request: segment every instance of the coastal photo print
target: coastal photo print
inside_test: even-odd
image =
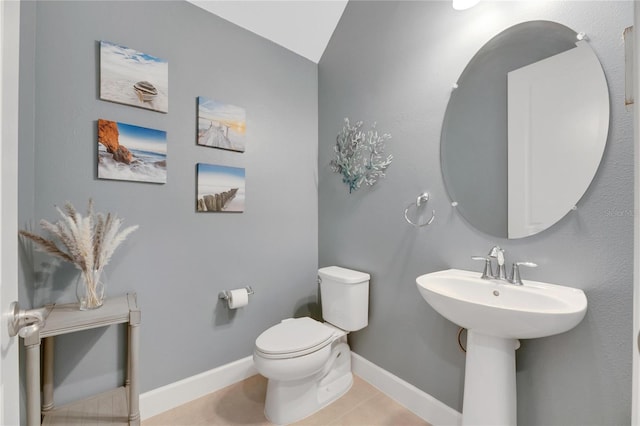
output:
[[[167,139],[165,131],[152,129],[108,120],[98,119],[98,179],[134,181],[156,183],[167,183]]]
[[[243,212],[245,208],[245,169],[211,164],[197,163],[197,201],[196,208],[198,212]]]
[[[168,62],[164,60],[135,50],[106,41],[100,41],[100,99],[104,100],[148,109],[164,113],[168,113]]]
[[[246,151],[245,150],[246,113],[243,108],[232,105],[226,104],[200,96],[198,99],[198,127],[197,144],[204,146],[242,152]]]

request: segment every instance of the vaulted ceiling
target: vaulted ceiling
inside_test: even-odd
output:
[[[254,0],[250,1],[236,0],[231,1],[209,0],[187,0],[192,3],[239,26],[274,42],[316,63],[319,61],[347,4],[347,0]]]

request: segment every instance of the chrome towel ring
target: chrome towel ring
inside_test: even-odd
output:
[[[417,227],[421,227],[429,225],[434,221],[435,217],[435,210],[432,211],[432,216],[427,222],[420,224],[419,221],[415,223],[409,219],[408,214],[409,209],[414,205],[416,206],[416,212],[420,206],[427,203],[429,199],[429,195],[426,191],[417,197],[416,201],[409,204],[406,208],[404,212],[404,216],[406,221],[413,226]]]

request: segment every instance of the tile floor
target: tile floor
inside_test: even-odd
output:
[[[142,422],[142,426],[176,426],[207,425],[226,426],[237,425],[250,426],[254,425],[267,426],[272,425],[263,415],[266,386],[266,379],[258,374],[238,383],[146,420]],[[430,426],[426,422],[357,376],[354,376],[354,384],[347,394],[338,400],[311,416],[295,424],[297,425],[314,426],[341,426]]]

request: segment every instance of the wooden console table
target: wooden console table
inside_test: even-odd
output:
[[[141,313],[138,307],[135,293],[130,293],[124,296],[108,298],[99,309],[79,312],[78,303],[46,306],[45,323],[44,327],[26,337],[24,342],[26,349],[27,426],[47,425],[102,424],[108,421],[112,425],[140,425],[138,376],[139,340],[139,326],[141,319]],[[59,407],[54,407],[53,398],[53,381],[54,337],[59,335],[122,323],[128,323],[128,361],[126,382],[124,386],[86,399]],[[42,405],[40,408],[40,346],[44,338],[42,372]]]

